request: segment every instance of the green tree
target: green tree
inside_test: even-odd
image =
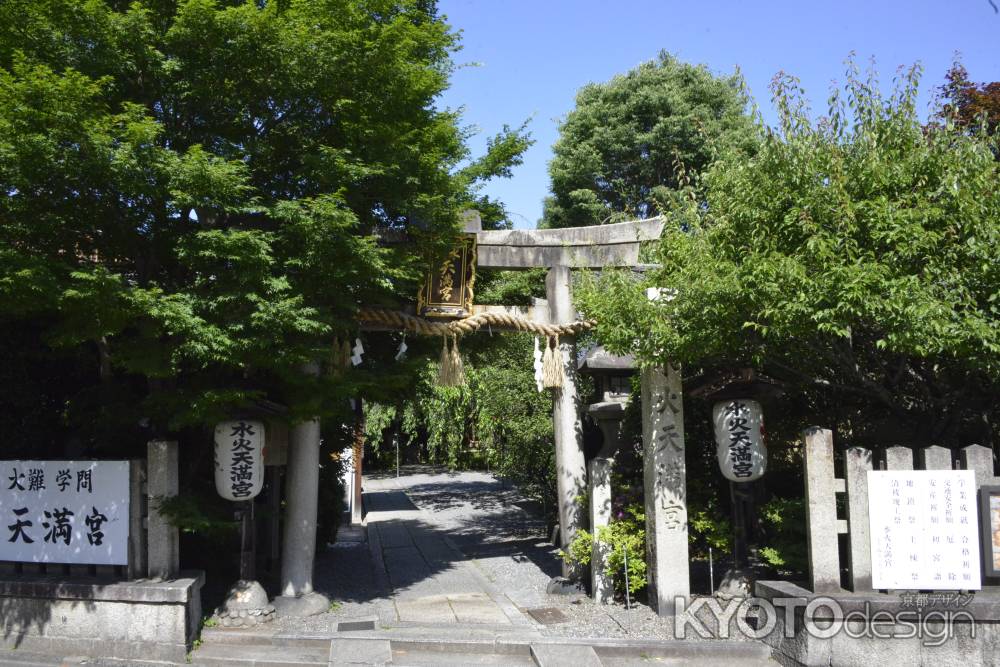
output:
[[[717,156],[733,148],[750,148],[751,124],[739,75],[716,77],[704,66],[689,65],[662,51],[656,59],[602,84],[589,84],[578,92],[575,109],[563,120],[549,167],[552,195],[546,199],[540,227],[562,227],[600,224],[622,218],[652,217],[666,208],[674,193],[696,181],[698,176]]]
[[[645,361],[671,359],[688,363],[688,373],[707,367],[755,366],[786,382],[799,429],[816,422],[838,429],[841,442],[884,445],[891,443],[960,445],[995,442],[1000,409],[996,398],[1000,383],[1000,194],[995,139],[945,123],[925,128],[915,108],[920,69],[910,69],[888,98],[881,96],[874,72],[862,79],[851,62],[844,95],[833,91],[828,115],[813,123],[795,79],[778,77],[773,92],[780,120],[779,128],[760,127],[761,145],[753,158],[722,158],[705,175],[705,202],[673,210],[679,224],[670,226],[660,244],[662,268],[642,284],[620,273],[608,273],[580,293],[586,313],[599,316],[599,336],[614,350],[637,350]],[[669,288],[651,303],[641,289],[645,285]]]
[[[39,369],[73,379],[61,388],[43,392],[52,425],[44,437],[76,436],[95,444],[112,433],[124,441],[141,421],[159,432],[209,420],[260,397],[287,403],[303,414],[332,414],[356,388],[339,376],[306,381],[295,370],[302,361],[325,353],[333,337],[350,333],[356,307],[411,293],[422,266],[456,231],[457,211],[475,199],[478,185],[516,164],[528,140],[521,130],[508,131],[493,139],[489,154],[458,169],[468,156],[458,115],[435,105],[447,84],[458,39],[428,0],[146,1],[8,0],[0,4],[0,326],[4,333],[24,332],[4,355],[17,359],[64,359],[58,364],[5,363],[6,392],[16,401],[17,372]],[[401,231],[417,242],[385,247],[378,238]],[[6,441],[32,439],[5,420]],[[111,414],[106,422],[94,418],[94,405]]]
[[[393,457],[392,440],[397,437],[405,458],[447,465],[452,468],[484,467],[517,484],[525,492],[541,500],[546,511],[554,511],[556,496],[551,401],[547,392],[538,393],[534,380],[532,336],[523,334],[505,333],[493,335],[482,332],[461,339],[467,385],[460,387],[437,387],[436,341],[414,343],[419,351],[430,348],[422,358],[414,354],[414,381],[391,397],[366,406],[368,443],[378,452]],[[544,293],[544,275],[537,271],[493,271],[477,280],[477,300],[508,305],[526,305],[532,296]]]

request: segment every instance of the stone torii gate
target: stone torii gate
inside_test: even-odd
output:
[[[546,309],[536,306],[528,314],[532,320],[542,324],[568,324],[577,319],[572,301],[571,268],[600,268],[606,266],[633,266],[638,265],[640,242],[658,239],[664,226],[661,218],[590,227],[536,230],[481,231],[478,217],[466,225],[466,232],[476,234],[478,268],[518,269],[546,268]],[[587,492],[587,468],[582,445],[581,412],[576,380],[576,336],[563,335],[559,343],[564,372],[563,387],[553,391],[553,418],[561,547],[566,549],[584,523],[585,510],[577,500]],[[564,575],[570,576],[569,564],[563,563]]]
[[[689,574],[685,456],[681,380],[679,369],[670,365],[664,369],[647,369],[641,374],[647,555],[650,603],[660,615],[674,615],[674,598],[690,596]],[[571,268],[638,267],[640,242],[659,239],[665,222],[659,218],[597,226],[543,230],[481,231],[477,216],[466,227],[466,232],[477,234],[477,266],[484,268],[517,269],[546,268],[546,308],[534,307],[526,314],[537,323],[566,324],[577,319],[571,296]],[[576,500],[587,490],[587,468],[582,447],[581,410],[576,383],[576,345],[575,336],[559,336],[564,372],[563,388],[554,390],[553,410],[561,547],[565,549],[582,526],[584,511]],[[590,482],[590,497],[611,500],[610,474],[594,475]],[[596,584],[603,576],[596,576],[594,597],[607,599],[607,588]],[[591,518],[606,523],[610,515],[610,506],[606,512],[591,511]],[[472,312],[483,312],[495,308],[510,311],[503,307],[478,306]],[[594,562],[592,568],[603,569],[604,563]],[[595,535],[600,526],[592,525]],[[570,574],[564,563],[564,574]]]
[[[504,269],[547,268],[546,300],[531,307],[472,306],[470,316],[492,313],[514,315],[539,325],[571,325],[577,320],[572,300],[571,275],[572,268],[638,267],[641,242],[659,239],[665,222],[659,218],[588,227],[539,230],[482,230],[478,213],[467,217],[464,231],[476,237],[476,267]],[[650,603],[660,615],[673,615],[675,596],[689,596],[688,543],[681,380],[678,368],[649,369],[642,372],[642,393],[647,559]],[[553,420],[561,549],[565,550],[585,523],[586,511],[577,501],[588,491],[588,476],[582,441],[581,410],[576,381],[576,336],[561,332],[558,343],[563,367],[563,387],[553,390]],[[289,503],[289,530],[295,530],[295,544],[289,545],[287,530],[282,570],[283,598],[315,597],[311,586],[315,532],[315,476],[303,474],[303,483]],[[293,431],[289,467],[311,468],[316,462],[318,437],[304,437],[312,446],[296,455],[297,432]],[[609,474],[590,480],[602,488],[591,490],[591,495],[611,499]],[[386,329],[381,325],[362,320],[362,328],[371,330]],[[571,576],[570,565],[563,563],[564,575]],[[308,422],[303,428],[317,428],[316,422]],[[281,604],[294,616],[292,605]],[[600,514],[606,522],[610,512]]]

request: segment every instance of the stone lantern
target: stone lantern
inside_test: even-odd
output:
[[[600,346],[591,347],[578,364],[578,373],[592,377],[595,385],[595,402],[588,406],[587,411],[602,433],[602,445],[597,454],[588,464],[589,508],[591,530],[595,538],[591,561],[591,590],[594,600],[601,603],[609,603],[613,597],[612,577],[607,571],[608,547],[597,539],[600,528],[608,525],[611,517],[612,496],[611,487],[611,473],[615,455],[620,445],[620,429],[626,406],[630,399],[631,377],[637,371],[634,358],[630,355],[624,356],[613,355]]]

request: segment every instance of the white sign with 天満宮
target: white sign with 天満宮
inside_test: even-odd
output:
[[[0,461],[0,514],[3,536],[0,540],[0,561],[40,562],[86,564],[125,565],[128,559],[129,503],[129,461]]]
[[[975,473],[970,470],[928,470],[924,471],[868,471],[869,507],[873,588],[880,589],[977,590],[981,589],[978,515]]]

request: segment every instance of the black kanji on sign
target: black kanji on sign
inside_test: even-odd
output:
[[[251,464],[239,464],[232,467],[230,475],[232,493],[234,497],[246,497],[250,495],[250,492],[253,487],[253,473]]]
[[[86,470],[81,470],[77,472],[77,492],[85,490],[91,493],[93,492],[92,481],[92,471],[88,469]]]
[[[253,486],[253,441],[247,437],[255,435],[254,426],[245,422],[238,422],[232,429],[231,435],[234,439],[231,444],[230,478],[232,495],[237,498],[250,497]]]
[[[232,427],[231,437],[237,437],[242,438],[248,435],[256,435],[252,425],[241,421]]]
[[[14,490],[15,488],[22,491],[26,489],[25,488],[22,483],[25,477],[24,473],[19,473],[16,468],[12,468],[12,471],[9,479],[11,483],[7,490]]]
[[[99,512],[96,507],[93,506],[92,513],[84,519],[89,531],[87,537],[90,544],[96,546],[100,546],[105,535],[101,530],[103,523],[107,521],[107,517]]]
[[[748,477],[752,475],[752,456],[750,450],[751,442],[749,436],[750,427],[749,422],[749,410],[747,404],[740,401],[733,401],[725,408],[728,418],[726,423],[729,434],[730,459],[733,463],[733,474],[737,477]]]
[[[44,469],[33,468],[28,471],[28,491],[43,490],[45,489],[44,476]]]
[[[29,520],[21,520],[21,517],[28,513],[28,507],[12,510],[15,516],[15,523],[8,526],[12,534],[8,542],[16,542],[19,537],[25,543],[30,544],[35,541],[27,535],[24,529],[33,526],[33,522]]]
[[[62,469],[57,472],[56,477],[56,484],[59,488],[59,492],[65,492],[66,488],[70,486],[72,477],[69,469]]]
[[[70,522],[70,517],[74,516],[74,513],[63,506],[62,510],[54,509],[50,512],[45,510],[44,515],[46,520],[42,522],[42,527],[48,531],[44,537],[45,542],[55,543],[59,540],[63,540],[64,544],[69,545],[72,535],[72,526]]]

